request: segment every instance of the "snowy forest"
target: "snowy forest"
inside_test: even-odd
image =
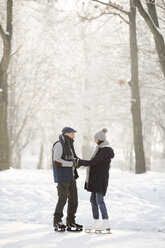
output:
[[[68,247],[77,248],[119,248],[123,247],[132,248],[164,248],[165,240],[165,87],[165,0],[8,0],[0,0],[0,248],[64,248]],[[110,175],[105,200],[109,215],[110,230],[109,234],[88,233],[84,231],[76,233],[66,231],[62,233],[54,232],[52,224],[54,209],[59,196],[58,191],[58,186],[54,183],[52,165],[52,146],[58,139],[64,127],[70,127],[76,130],[74,146],[77,156],[81,159],[90,160],[95,150],[94,134],[101,129],[107,129],[107,139],[115,154],[110,167]],[[91,202],[90,194],[83,189],[87,170],[82,166],[77,169],[79,177],[76,181],[79,202],[76,217],[76,221],[86,227],[92,220]],[[64,207],[64,217],[68,214]]]
[[[164,96],[165,88],[165,45],[164,41],[165,31],[165,4],[164,0],[150,1],[130,1],[124,0],[115,2],[107,1],[94,1],[33,0],[0,0],[0,7],[0,133],[0,169],[17,168],[51,168],[51,151],[52,145],[59,135],[63,126],[72,126],[78,131],[75,142],[78,155],[84,158],[90,158],[94,146],[93,135],[99,128],[106,127],[108,131],[108,138],[116,154],[114,166],[124,169],[142,173],[148,170],[164,171],[165,151],[165,100]]]

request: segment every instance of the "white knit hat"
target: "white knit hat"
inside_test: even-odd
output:
[[[106,133],[109,131],[105,128],[101,129],[103,130],[99,130],[98,133],[97,131],[94,137],[95,138],[101,141],[105,141],[106,139]]]

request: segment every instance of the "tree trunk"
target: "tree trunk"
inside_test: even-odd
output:
[[[165,143],[163,143],[163,159],[165,159]]]
[[[37,167],[37,169],[42,169],[43,159],[43,144],[41,144],[40,150],[39,161]]]
[[[146,168],[147,170],[151,170],[151,153],[152,155],[151,148],[151,140],[152,134],[151,129],[152,127],[151,122],[147,121],[146,122],[148,125],[145,131],[145,137],[144,142],[145,154]]]
[[[150,15],[149,15],[143,7],[140,0],[133,0],[133,5],[137,7],[140,14],[144,19],[150,30],[153,35],[155,42],[157,52],[159,59],[160,66],[164,76],[165,78],[165,44],[163,36],[159,30],[158,27],[158,20],[155,5],[153,4],[155,6],[151,6],[151,4],[148,4],[148,7]]]
[[[9,66],[11,48],[12,32],[12,18],[13,0],[8,0],[7,3],[7,18],[6,33],[3,29],[1,25],[0,26],[0,35],[2,39],[3,43],[3,53],[2,58],[0,64],[0,88],[2,89],[0,93],[0,170],[8,169],[10,167],[9,142],[7,124],[7,118],[8,96],[7,75],[8,66]]]
[[[129,83],[131,90],[132,98],[131,105],[131,109],[133,121],[133,135],[134,139],[135,159],[135,172],[138,173],[143,173],[146,171],[145,160],[143,144],[142,128],[141,115],[141,106],[140,99],[139,86],[139,82],[138,73],[139,75],[138,68],[138,49],[137,45],[136,26],[136,8],[132,6],[132,1],[130,0],[130,11],[129,18],[130,26],[129,24],[130,32],[130,45],[131,65],[131,80]]]
[[[1,87],[3,91],[0,94],[0,170],[7,169],[10,167],[9,160],[10,162],[9,155],[9,143],[8,139],[7,122],[7,87],[8,86],[3,83],[7,81],[7,74],[2,72],[2,67],[0,64],[0,89]]]

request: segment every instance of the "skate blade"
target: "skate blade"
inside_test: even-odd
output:
[[[92,233],[90,232],[94,231],[96,230],[92,229],[85,228],[85,232],[88,233]]]
[[[65,228],[60,228],[62,229],[56,228],[54,228],[54,231],[57,232],[65,232]]]
[[[66,230],[70,232],[78,232],[83,231],[83,228],[74,228],[68,227]]]
[[[107,228],[103,230],[95,230],[95,233],[98,234],[113,234],[111,232],[111,228]]]

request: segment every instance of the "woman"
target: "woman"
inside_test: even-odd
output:
[[[110,230],[110,226],[109,221],[107,210],[104,200],[104,196],[106,195],[107,187],[108,187],[109,173],[110,166],[111,160],[114,156],[114,154],[113,149],[109,146],[109,142],[106,139],[106,135],[107,129],[104,128],[96,133],[94,137],[95,139],[96,145],[97,143],[96,149],[91,159],[92,160],[84,160],[78,159],[77,163],[79,167],[80,166],[88,166],[87,171],[85,186],[86,190],[91,192],[90,202],[91,202],[93,216],[94,222],[85,230],[92,230],[90,229],[101,230]],[[102,216],[102,223],[100,223],[99,218],[99,208]]]

